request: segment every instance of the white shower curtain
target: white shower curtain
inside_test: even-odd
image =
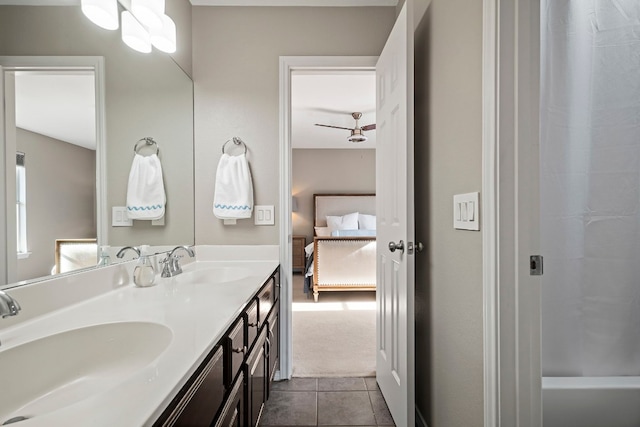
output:
[[[544,376],[640,375],[640,0],[543,0],[541,22],[541,243],[545,261],[542,296],[542,363]]]

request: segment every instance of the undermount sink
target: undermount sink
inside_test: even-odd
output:
[[[217,266],[208,266],[196,265],[196,267],[189,270],[185,268],[184,272],[176,277],[181,282],[201,283],[216,284],[240,280],[251,276],[251,269],[243,267]]]
[[[167,347],[172,339],[172,331],[164,325],[148,322],[119,322],[94,325],[57,333],[4,350],[0,346],[0,375],[4,392],[0,404],[0,425],[11,424],[16,421],[39,416],[81,401],[117,385],[153,362]]]

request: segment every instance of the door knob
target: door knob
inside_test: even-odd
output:
[[[397,244],[393,242],[389,242],[388,246],[390,251],[393,252],[394,252],[397,250],[401,251],[399,252],[404,252],[404,244],[403,240],[400,240]]]

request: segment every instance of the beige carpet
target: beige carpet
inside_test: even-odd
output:
[[[320,293],[319,303],[315,303],[304,294],[302,275],[294,273],[293,288],[293,377],[352,377],[375,376],[375,292],[330,292]]]

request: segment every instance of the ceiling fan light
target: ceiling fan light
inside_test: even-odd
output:
[[[150,36],[151,42],[157,49],[167,53],[172,53],[176,51],[177,44],[176,41],[176,26],[173,20],[166,15],[162,15],[162,20],[163,24],[161,28],[157,29],[154,28],[150,29]]]
[[[131,0],[131,11],[136,18],[145,26],[151,29],[161,29],[163,25],[162,15],[163,17],[165,10],[165,0]]]
[[[136,51],[143,53],[148,53],[152,51],[150,38],[149,34],[140,22],[139,23],[129,11],[122,11],[122,38],[123,42]]]
[[[102,28],[109,30],[115,30],[119,28],[118,15],[118,11],[117,0],[81,0],[81,9],[84,15],[95,24]]]
[[[348,137],[348,141],[354,143],[361,143],[366,142],[368,138],[365,136],[361,134],[355,134]]]

